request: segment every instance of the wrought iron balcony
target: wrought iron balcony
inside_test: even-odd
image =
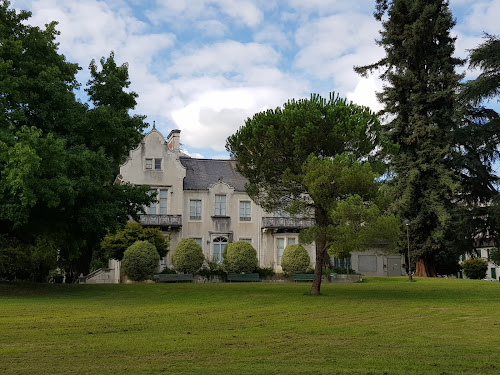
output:
[[[301,218],[285,217],[262,217],[262,228],[273,229],[305,229],[310,227],[314,225],[314,220],[312,219]]]
[[[148,215],[140,215],[140,221],[142,225],[147,226],[172,227],[182,227],[182,215],[164,215],[150,214]]]

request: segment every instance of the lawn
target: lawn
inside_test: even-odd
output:
[[[311,283],[271,283],[86,285],[30,284],[0,283],[0,374],[11,374],[307,374],[500,374],[500,282],[445,279],[419,279],[411,284],[404,278],[367,278],[365,282],[357,284],[323,284],[323,296],[307,296]]]

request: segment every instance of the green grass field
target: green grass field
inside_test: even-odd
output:
[[[357,284],[323,284],[321,297],[309,296],[310,283],[288,284],[271,283],[91,285],[19,284],[0,283],[0,374],[11,374],[307,374],[500,374],[500,282],[422,278],[411,284],[404,278],[367,278],[365,282]]]

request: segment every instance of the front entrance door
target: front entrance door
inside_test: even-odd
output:
[[[401,257],[397,257],[393,256],[393,257],[388,256],[387,259],[387,276],[401,276]]]

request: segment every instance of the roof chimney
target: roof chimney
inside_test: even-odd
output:
[[[167,138],[168,144],[168,148],[172,151],[176,152],[176,153],[180,152],[180,130],[175,129],[171,131]]]

